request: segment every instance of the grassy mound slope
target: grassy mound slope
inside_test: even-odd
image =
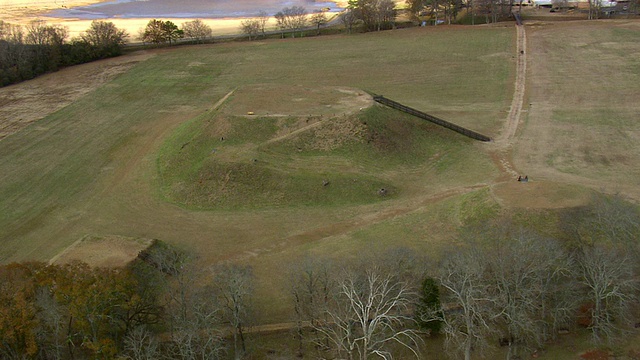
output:
[[[474,156],[472,141],[423,121],[381,106],[374,106],[356,114],[345,116],[284,116],[270,117],[230,116],[215,112],[208,112],[180,127],[163,147],[158,162],[164,197],[173,202],[200,209],[230,209],[262,207],[350,205],[371,203],[396,197],[403,191],[402,180],[406,172],[418,172],[427,177],[450,177],[461,167],[478,170],[474,163],[485,164],[490,170],[491,166],[479,156]],[[444,156],[468,151],[469,156]]]

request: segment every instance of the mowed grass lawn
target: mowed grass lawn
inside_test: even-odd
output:
[[[551,26],[531,26],[528,31],[529,61],[529,107],[524,119],[523,131],[514,155],[515,161],[546,177],[586,183],[610,192],[621,192],[640,200],[638,181],[640,176],[640,124],[637,120],[640,109],[640,25],[637,21],[609,21],[562,23]]]
[[[511,27],[444,27],[352,35],[221,44],[155,50],[156,55],[76,102],[0,142],[0,262],[49,259],[85,234],[156,238],[193,251],[203,264],[230,260],[253,264],[258,282],[259,321],[280,321],[288,319],[283,262],[312,254],[343,257],[366,246],[368,234],[387,233],[389,237],[373,237],[376,249],[403,246],[427,250],[429,240],[448,235],[457,224],[440,226],[439,232],[408,231],[397,233],[386,229],[419,223],[419,216],[439,192],[454,189],[446,198],[469,193],[474,185],[489,181],[498,173],[480,143],[377,106],[352,116],[355,123],[365,122],[397,146],[383,146],[373,155],[365,145],[338,148],[328,152],[311,151],[289,157],[289,150],[313,138],[303,131],[295,138],[267,144],[283,123],[274,122],[258,129],[248,122],[239,129],[225,156],[233,157],[233,148],[247,142],[240,135],[253,136],[256,147],[241,160],[251,160],[255,153],[268,159],[269,171],[286,168],[277,180],[296,178],[296,166],[307,179],[320,188],[325,175],[342,176],[331,185],[349,184],[354,178],[367,184],[328,200],[317,197],[318,203],[303,199],[304,191],[276,204],[262,203],[246,207],[235,198],[223,207],[193,205],[167,195],[162,176],[162,154],[176,154],[184,137],[199,138],[208,147],[204,125],[220,118],[212,106],[232,90],[258,84],[275,84],[279,92],[300,87],[347,87],[376,93],[495,137],[506,116],[513,87],[515,30]],[[482,212],[494,209],[485,190],[478,190],[483,203]],[[386,185],[395,192],[382,200],[374,191]],[[275,91],[255,95],[277,102],[282,94]],[[433,225],[449,218],[444,214],[428,217]],[[452,199],[451,209],[460,209],[466,198]],[[345,164],[358,170],[347,176],[339,169]],[[401,145],[406,137],[414,144],[405,150]],[[406,220],[391,220],[411,213]],[[207,161],[210,152],[198,155]],[[340,242],[353,236],[357,241]]]

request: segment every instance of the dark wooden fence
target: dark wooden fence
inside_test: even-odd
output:
[[[522,24],[523,26],[522,21],[520,14],[517,12],[513,12],[517,25],[521,26]]]
[[[390,107],[409,114],[431,122],[464,135],[473,139],[486,142],[491,141],[490,137],[481,134],[436,117],[414,109],[403,105],[397,102],[380,95],[377,95],[372,98],[377,102]]]

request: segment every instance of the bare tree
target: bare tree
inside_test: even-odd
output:
[[[318,10],[312,14],[310,21],[316,28],[316,35],[320,35],[320,28],[328,22],[325,12],[326,11],[320,10]]]
[[[479,14],[484,15],[486,23],[494,23],[509,16],[510,16],[513,2],[509,0],[476,0],[475,2],[476,8],[475,6],[474,10],[478,10]]]
[[[222,335],[216,325],[220,324],[219,311],[215,305],[212,298],[202,291],[191,305],[190,311],[192,315],[188,321],[181,323],[172,331],[171,338],[171,344],[169,348],[170,358],[175,359],[175,358],[188,360],[205,359],[219,359],[224,355],[225,351]]]
[[[246,352],[246,347],[244,334],[244,330],[250,316],[251,302],[251,298],[253,291],[253,278],[252,269],[247,266],[229,265],[213,267],[213,271],[215,278],[214,283],[219,301],[223,309],[223,319],[233,328],[234,355],[236,359],[242,358]]]
[[[168,283],[165,287],[166,293],[165,307],[169,317],[171,327],[173,328],[181,324],[189,322],[190,316],[190,304],[193,303],[194,289],[191,285],[191,281],[196,276],[192,258],[188,253],[160,243],[153,247],[149,253],[147,260],[151,265],[167,276]]]
[[[211,27],[198,18],[194,20],[182,23],[181,27],[185,37],[193,39],[200,42],[204,42],[204,40],[211,37],[213,32]]]
[[[420,14],[425,10],[426,4],[426,0],[406,0],[405,3],[407,7],[407,9],[413,19],[415,20],[419,19]]]
[[[158,359],[160,356],[159,342],[155,335],[144,326],[140,326],[131,331],[125,336],[124,343],[124,348],[127,359],[136,360],[151,360]]]
[[[509,346],[507,359],[521,356],[522,349],[535,348],[542,343],[546,320],[556,323],[554,316],[563,313],[556,308],[563,302],[548,302],[553,292],[561,288],[554,285],[569,278],[569,269],[565,253],[556,241],[542,238],[530,231],[506,224],[502,227],[493,226],[494,233],[483,247],[484,257],[489,267],[486,277],[489,283],[490,296],[495,307],[494,323],[501,334],[502,343]]]
[[[640,212],[637,205],[629,202],[619,195],[612,195],[594,194],[589,204],[585,206],[565,211],[561,221],[569,240],[575,241],[574,246],[579,247],[602,246],[623,249],[636,260],[631,263],[635,272],[640,271],[640,246],[637,240],[640,236]]]
[[[55,300],[53,292],[50,287],[47,286],[37,289],[35,302],[38,309],[37,316],[39,320],[40,326],[38,333],[39,350],[43,358],[51,358],[58,359],[62,358],[65,344],[64,334],[65,320],[65,313],[63,307]]]
[[[84,41],[100,49],[108,49],[110,48],[119,51],[122,46],[126,43],[127,31],[119,29],[111,22],[93,20],[90,27],[81,37]]]
[[[601,11],[601,7],[602,1],[600,0],[588,0],[589,7],[588,12],[588,18],[589,20],[594,19],[598,19],[600,15]]]
[[[340,16],[340,20],[344,26],[347,30],[349,34],[351,34],[353,27],[359,20],[357,16],[353,9],[347,8]]]
[[[280,30],[281,34],[281,38],[284,38],[284,34],[288,27],[287,23],[287,19],[285,15],[282,11],[278,12],[274,16],[276,20],[276,27]]]
[[[257,38],[258,35],[261,31],[261,24],[259,19],[246,19],[242,21],[241,22],[241,30],[244,34],[248,35],[250,41],[253,39]]]
[[[27,44],[38,45],[51,45],[60,46],[65,42],[68,36],[68,32],[67,28],[57,25],[48,25],[45,21],[39,20],[35,20],[26,25],[26,32],[25,41]]]
[[[447,24],[451,24],[454,22],[463,6],[463,0],[443,0],[442,2],[444,9],[444,14]]]
[[[149,254],[146,260],[167,276],[168,282],[166,289],[167,298],[164,306],[169,319],[171,341],[169,342],[167,350],[171,358],[182,359],[217,359],[224,353],[223,341],[219,329],[221,323],[220,316],[221,312],[211,293],[210,289],[192,286],[194,282],[203,282],[208,274],[200,270],[193,258],[186,252],[164,245],[156,245]]]
[[[286,7],[276,14],[275,17],[277,22],[277,26],[283,31],[282,35],[284,38],[284,31],[286,30],[291,31],[293,37],[295,37],[295,33],[302,30],[306,26],[307,22],[307,12],[305,8],[300,6],[293,6],[291,7]]]
[[[418,344],[419,339],[413,327],[415,320],[408,316],[410,306],[415,303],[416,294],[408,283],[385,271],[381,267],[373,265],[361,270],[345,270],[344,275],[337,280],[337,291],[331,304],[327,310],[329,321],[316,329],[326,335],[339,357],[346,356],[350,359],[366,359],[374,355],[383,358],[392,358],[391,353],[388,347],[390,343],[398,344],[409,350],[419,359]]]
[[[441,3],[444,1],[438,0],[424,0],[426,5],[429,9],[430,15],[432,19],[433,17],[434,23],[434,25],[438,25],[439,21],[439,17],[438,16],[440,11]]]
[[[490,320],[494,312],[494,303],[489,293],[489,285],[486,280],[487,264],[484,258],[484,254],[476,249],[470,248],[448,256],[440,268],[439,282],[445,290],[442,296],[445,305],[443,321],[444,325],[443,330],[446,336],[445,343],[451,354],[461,354],[465,360],[470,360],[474,351],[481,352],[488,347],[487,338],[492,331]]]
[[[334,284],[333,273],[331,272],[332,264],[328,259],[317,259],[305,258],[300,263],[293,266],[291,270],[291,293],[294,303],[294,307],[296,315],[296,330],[299,343],[299,354],[303,353],[305,335],[304,328],[308,323],[314,331],[314,338],[310,339],[313,343],[326,345],[326,339],[317,339],[318,333],[316,329],[323,323],[327,323],[326,313],[334,288]]]
[[[462,0],[406,0],[407,6],[408,9],[414,19],[419,19],[419,15],[427,10],[428,10],[434,20],[435,25],[439,24],[438,17],[441,7],[444,11],[445,20],[449,25],[454,21],[463,5]]]
[[[0,40],[5,41],[9,43],[16,44],[22,44],[24,41],[24,32],[22,26],[18,25],[11,24],[0,20]]]
[[[141,32],[141,40],[144,42],[157,44],[166,42],[166,36],[163,28],[165,23],[161,20],[153,19],[148,22],[146,26]]]
[[[547,240],[540,244],[542,254],[547,254],[543,262],[547,266],[540,275],[539,279],[541,288],[537,318],[540,323],[540,336],[543,341],[548,341],[556,338],[559,330],[569,327],[575,319],[575,312],[578,300],[574,291],[576,284],[574,270],[575,262],[572,256],[554,240]]]
[[[608,196],[600,195],[593,195],[589,208],[591,215],[586,220],[588,221],[586,229],[589,233],[590,243],[606,243],[619,244],[631,250],[637,249],[637,240],[640,236],[640,213],[637,206],[627,201],[619,195]]]
[[[470,13],[471,23],[473,25],[475,25],[475,18],[477,11],[477,0],[467,0],[466,5],[469,15]]]
[[[259,28],[261,33],[263,37],[266,37],[266,26],[270,18],[270,17],[267,12],[266,12],[262,10],[258,14],[257,19],[259,23]]]
[[[623,250],[600,245],[596,246],[586,246],[581,249],[577,257],[579,281],[586,289],[586,299],[591,305],[590,318],[590,328],[592,332],[592,339],[597,343],[604,341],[613,341],[622,333],[629,318],[629,310],[632,303],[636,301],[637,281],[634,277],[631,257]]]
[[[379,31],[385,28],[391,27],[396,17],[395,2],[392,0],[349,0],[348,8],[354,12],[355,16],[363,22],[365,29],[370,31],[375,30]]]

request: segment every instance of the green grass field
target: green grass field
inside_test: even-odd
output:
[[[56,254],[82,233],[95,231],[84,220],[94,221],[95,205],[104,199],[128,198],[128,188],[112,189],[110,182],[121,183],[117,176],[145,176],[150,182],[155,176],[152,169],[145,173],[128,167],[137,165],[140,158],[157,156],[148,149],[138,150],[141,141],[154,146],[177,125],[203,121],[214,103],[231,90],[254,84],[273,84],[293,86],[346,86],[383,94],[481,131],[495,132],[500,125],[499,116],[508,102],[508,83],[513,71],[512,63],[505,60],[513,43],[513,30],[485,28],[478,31],[400,31],[365,35],[247,43],[235,43],[164,50],[112,82],[0,143],[0,224],[3,249],[0,260],[4,262],[31,258],[46,259]],[[438,145],[426,144],[430,140],[444,142],[436,136],[421,139],[414,153],[396,156],[388,161],[400,163],[410,157],[415,165],[420,162],[421,156],[437,152]],[[441,155],[452,168],[464,151],[457,144],[446,144]],[[369,185],[352,188],[357,198],[388,181],[368,178]],[[308,181],[315,182],[324,175],[314,171],[293,180],[301,186]],[[111,221],[128,223],[127,219],[121,220],[115,202],[113,211],[97,209],[108,214]],[[359,148],[361,154],[347,161],[371,160],[366,148]],[[476,146],[456,135],[446,135],[464,147]],[[285,175],[270,172],[264,174],[278,184]],[[341,207],[352,200],[356,203],[378,201],[371,199],[341,199]],[[144,233],[155,233],[152,215]],[[277,101],[278,92],[261,95]],[[272,157],[283,152],[273,143]],[[183,125],[172,139],[189,130]],[[231,201],[227,207],[238,206],[238,201]],[[341,198],[344,194],[335,194],[334,199]],[[302,155],[317,158],[318,154]],[[257,130],[247,123],[247,129]],[[286,206],[286,199],[278,204]]]
[[[640,134],[640,126],[637,121],[640,104],[636,99],[640,94],[640,70],[638,58],[640,47],[637,40],[640,32],[637,21],[558,23],[555,29],[532,26],[529,32],[529,52],[531,56],[529,96],[529,106],[519,147],[514,151],[514,161],[527,164],[549,178],[566,178],[568,182],[596,183],[607,192],[622,192],[638,200],[637,181],[640,174],[636,159],[640,159],[640,150],[637,145]]]

